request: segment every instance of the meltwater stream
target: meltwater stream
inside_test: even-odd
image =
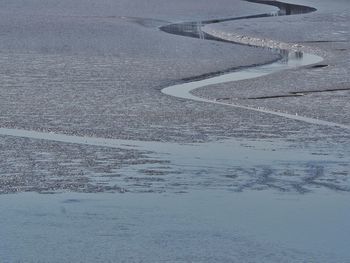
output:
[[[271,64],[249,67],[241,69],[231,69],[229,73],[215,72],[210,74],[206,74],[205,77],[194,77],[194,81],[175,85],[162,89],[162,93],[176,97],[208,103],[212,103],[266,113],[314,124],[338,127],[350,130],[350,126],[335,123],[322,120],[264,109],[256,108],[216,101],[198,97],[191,94],[192,90],[210,85],[254,78],[264,76],[276,72],[297,67],[309,65],[317,63],[324,59],[316,55],[279,49],[271,49],[275,52],[279,52],[281,59]],[[162,26],[158,29],[167,33],[189,37],[224,42],[234,44],[243,44],[212,36],[201,29],[205,25],[227,21],[258,18],[265,17],[291,15],[314,12],[316,9],[311,7],[299,5],[284,3],[276,1],[254,0],[244,0],[250,2],[270,5],[280,8],[275,12],[257,15],[218,19],[195,22],[190,22],[178,23]],[[47,132],[27,131],[29,130],[0,128],[0,135],[11,136],[71,143],[118,148],[139,148],[153,150],[158,147],[160,143],[151,142],[147,143],[138,141],[100,138],[92,138],[81,136],[71,136]]]
[[[243,0],[245,1],[254,3],[263,4],[274,6],[278,8],[279,10],[275,12],[254,15],[237,17],[216,19],[207,20],[201,21],[189,22],[175,23],[159,27],[161,31],[177,35],[195,38],[225,42],[240,44],[240,43],[230,41],[217,37],[211,35],[207,33],[202,31],[202,27],[209,24],[221,23],[222,22],[249,19],[279,16],[302,14],[308,13],[316,11],[316,8],[306,6],[286,3],[281,2],[277,1],[255,0]]]
[[[290,119],[301,121],[308,123],[341,128],[350,130],[350,126],[333,122],[302,116],[261,108],[250,107],[232,103],[224,103],[226,102],[212,100],[195,96],[190,92],[196,89],[212,85],[224,83],[261,77],[269,74],[288,69],[314,64],[322,61],[321,57],[315,55],[304,53],[303,54],[302,58],[296,57],[293,53],[289,53],[287,61],[278,61],[271,64],[241,70],[201,80],[171,86],[163,89],[162,93],[175,97],[197,101],[222,105],[270,114]]]
[[[281,59],[271,64],[258,66],[237,70],[224,74],[213,73],[205,78],[200,78],[190,82],[179,84],[164,88],[162,92],[167,95],[207,103],[212,103],[275,115],[291,119],[319,125],[325,125],[350,129],[348,126],[326,121],[285,113],[233,104],[201,98],[191,94],[192,90],[210,85],[259,77],[283,70],[313,64],[322,61],[321,57],[315,55],[299,52],[294,52],[283,50],[276,50],[281,54]],[[123,149],[131,149],[156,152],[157,158],[165,159],[169,158],[176,162],[180,166],[196,163],[195,167],[201,167],[203,164],[218,165],[215,160],[212,160],[212,154],[207,155],[205,149],[207,144],[203,145],[193,144],[186,146],[168,142],[146,142],[142,141],[74,136],[47,132],[31,131],[20,129],[14,129],[0,128],[0,135],[27,138],[38,140],[54,141],[64,143],[71,143],[75,144],[107,147]],[[201,27],[206,24],[217,23],[224,21],[281,15],[288,15],[311,12],[316,10],[314,8],[278,2],[250,0],[248,1],[253,2],[267,4],[276,6],[281,9],[275,13],[233,18],[221,19],[198,22],[174,24],[161,27],[160,29],[168,33],[211,40],[235,43],[230,41],[212,36],[202,31]],[[231,159],[227,160],[221,156],[221,152],[226,153],[221,143],[215,143],[210,146],[211,151],[215,151],[217,156],[222,157],[219,166],[223,166],[228,163],[232,164],[232,158],[238,163],[243,160],[238,158],[239,154],[232,156],[232,147],[229,148]],[[246,148],[237,142],[230,141],[230,146],[234,145],[235,152],[240,153],[245,152]],[[247,152],[244,158],[257,154],[260,156],[254,160],[259,159],[265,155],[258,151],[252,150]],[[272,154],[267,162],[280,158],[281,155],[276,156]],[[163,155],[164,153],[172,155],[172,157]],[[193,155],[198,157],[195,162]],[[305,159],[311,158],[311,156],[305,156]],[[284,156],[290,156],[287,152]],[[264,157],[263,163],[267,161]],[[203,163],[197,161],[202,159]]]
[[[323,120],[266,109],[250,107],[232,103],[227,103],[203,98],[193,95],[190,91],[211,85],[219,84],[236,81],[252,79],[264,76],[284,70],[315,64],[324,61],[322,57],[312,54],[305,53],[300,51],[292,51],[283,49],[269,48],[280,54],[281,59],[271,64],[248,67],[241,69],[231,69],[228,73],[220,74],[220,72],[216,72],[209,74],[202,78],[192,78],[196,80],[189,82],[175,85],[162,89],[162,93],[175,97],[197,101],[222,105],[254,111],[270,114],[286,118],[313,124],[342,128],[350,130],[350,126]],[[311,7],[299,5],[284,3],[276,1],[252,0],[245,1],[270,5],[278,7],[279,11],[264,14],[211,20],[195,22],[187,22],[167,25],[160,27],[162,31],[173,34],[202,39],[244,45],[244,43],[236,42],[210,35],[201,29],[205,25],[229,21],[277,16],[282,16],[309,13],[317,10]]]

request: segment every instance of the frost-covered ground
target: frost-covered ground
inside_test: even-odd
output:
[[[350,160],[349,131],[339,128],[320,126],[257,112],[168,97],[160,92],[162,88],[196,76],[275,60],[279,56],[269,50],[188,38],[164,33],[156,28],[171,22],[200,20],[266,13],[277,8],[234,0],[206,1],[44,1],[15,1],[0,2],[0,128],[29,130],[77,136],[75,140],[52,140],[15,136],[0,130],[0,179],[1,262],[311,262],[350,262],[348,229],[349,223]],[[207,26],[204,30],[219,35],[236,34],[304,45],[325,57],[324,68],[305,67],[250,80],[209,87],[195,91],[195,95],[289,112],[348,125],[349,91],[349,5],[347,1],[305,0],[298,3],[317,7],[319,12],[306,15],[229,22]],[[110,147],[83,141],[84,136],[130,140]],[[47,195],[20,192],[61,193]],[[305,96],[292,97],[294,91]]]

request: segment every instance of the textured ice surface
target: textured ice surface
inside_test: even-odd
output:
[[[76,191],[74,192],[125,192],[126,189],[115,184],[110,183],[112,179],[121,176],[120,169],[129,165],[144,165],[145,167],[154,165],[161,166],[168,161],[152,158],[148,155],[146,151],[130,150],[115,148],[93,146],[31,139],[5,136],[0,138],[0,165],[1,169],[0,184],[0,193],[13,193],[26,191],[47,192]],[[148,182],[156,181],[159,179],[148,176]],[[128,177],[127,174],[123,174],[123,178]]]
[[[52,140],[43,139],[39,140],[32,137],[22,138],[7,136],[0,137],[1,161],[2,173],[0,179],[1,193],[13,193],[25,191],[48,192],[76,191],[81,192],[190,192],[196,189],[210,188],[239,192],[249,190],[273,189],[284,192],[306,193],[319,188],[340,191],[350,191],[350,182],[348,176],[350,167],[349,150],[346,146],[336,146],[324,142],[323,147],[310,145],[306,149],[294,148],[284,142],[270,141],[228,140],[222,143],[214,142],[210,143],[188,144],[145,142],[109,140],[99,141],[92,138],[64,137],[57,139],[51,134]]]
[[[159,89],[181,79],[251,63],[268,61],[277,57],[268,52],[256,50],[251,53],[249,48],[184,38],[132,24],[119,29],[124,36],[118,37],[118,28],[109,29],[103,24],[98,24],[102,29],[95,33],[102,34],[104,30],[110,30],[106,35],[114,37],[109,41],[100,36],[95,44],[94,36],[90,36],[82,41],[87,47],[80,50],[79,44],[72,40],[73,45],[67,45],[75,50],[74,45],[78,45],[76,50],[54,54],[58,48],[52,47],[42,53],[36,51],[23,53],[13,50],[0,56],[0,75],[2,82],[0,101],[1,109],[0,126],[5,127],[13,127],[37,130],[49,130],[67,133],[91,135],[103,137],[132,138],[155,140],[193,141],[192,137],[202,140],[220,130],[233,128],[229,121],[221,121],[226,109],[219,111],[201,104],[175,100],[160,93]],[[207,123],[214,121],[219,128],[215,130],[207,129]],[[99,50],[106,42],[115,50]],[[38,37],[37,41],[45,45],[45,40]],[[248,53],[244,60],[239,54]],[[18,44],[26,44],[25,39]],[[139,39],[132,39],[137,35]],[[93,51],[86,51],[89,47]],[[100,55],[94,53],[108,53]],[[134,33],[130,28],[135,28]]]
[[[177,99],[160,93],[161,88],[190,77],[234,67],[266,62],[278,56],[267,50],[193,39],[167,34],[156,29],[156,25],[167,24],[158,13],[163,13],[173,20],[182,18],[175,10],[182,10],[185,14],[194,7],[208,8],[208,13],[204,12],[201,19],[252,14],[275,10],[271,7],[238,1],[227,6],[235,10],[226,9],[224,2],[213,9],[204,3],[194,2],[179,3],[172,11],[154,3],[152,8],[145,8],[143,16],[150,19],[137,18],[139,9],[128,8],[130,3],[100,2],[93,7],[89,5],[82,6],[85,2],[53,2],[25,4],[14,1],[3,6],[2,27],[3,36],[0,69],[2,83],[0,96],[1,108],[0,127],[63,133],[74,135],[111,138],[184,142],[202,142],[233,137],[256,139],[284,138],[293,143],[289,147],[298,149],[316,143],[315,149],[327,148],[335,149],[333,143],[346,144],[349,135],[341,129],[318,126],[242,109],[232,109],[223,106]],[[57,190],[94,191],[89,178],[108,177],[114,179],[113,172],[129,164],[141,164],[145,162],[142,153],[134,151],[134,155],[124,158],[119,153],[126,150],[94,149],[96,147],[35,141],[5,137],[1,137],[3,157],[2,192],[24,191],[29,189],[38,191]],[[341,96],[331,98],[338,101],[330,106],[322,100],[327,93],[311,93],[304,97],[274,99],[274,104],[259,100],[243,100],[249,96],[271,96],[299,90],[303,83],[303,92],[318,84],[321,78],[327,78],[333,86],[342,81],[342,88],[347,86],[342,73],[337,71],[341,66],[337,64],[332,72],[330,67],[315,69],[305,68],[252,80],[258,86],[254,88],[246,81],[231,84],[242,88],[226,91],[211,88],[197,91],[210,97],[213,90],[216,99],[244,98],[239,102],[260,107],[271,107],[278,110],[324,118],[341,123],[347,123],[347,108],[346,91],[337,91]],[[188,186],[206,185],[220,188],[226,183],[216,183],[218,176],[229,174],[233,177],[246,175],[245,181],[254,181],[254,173],[277,177],[291,170],[299,176],[300,185],[306,185],[304,178],[313,174],[308,172],[314,166],[309,158],[303,164],[296,160],[290,169],[268,162],[258,169],[254,163],[249,168],[236,161],[226,163],[220,170],[199,166],[193,169],[173,168],[155,169],[146,165],[136,166],[113,186],[117,190],[124,188],[131,191],[165,191],[171,185],[185,185],[176,190],[182,191]],[[335,164],[322,166],[322,176],[337,183],[322,184],[328,188],[348,190],[347,184],[341,185],[337,173],[348,175],[348,167],[341,166],[347,159],[343,159]],[[305,191],[304,187],[293,187],[283,178],[271,187],[287,190]],[[95,151],[108,152],[102,165],[98,160],[87,165],[85,160],[101,158],[91,154]],[[56,178],[76,178],[76,182],[55,183]],[[239,189],[249,188],[246,182],[233,182],[234,188]],[[171,156],[162,160],[181,167],[183,163],[173,160]],[[309,97],[321,97],[317,103],[303,102]],[[348,148],[339,148],[339,156],[348,156]],[[40,156],[47,146],[50,150],[46,159]],[[276,144],[272,142],[268,151],[271,156]],[[346,58],[338,56],[338,62],[346,63]],[[220,154],[220,147],[216,147],[213,156]],[[326,32],[331,23],[323,23],[328,27],[319,33]],[[287,74],[296,74],[290,82]],[[210,179],[198,179],[206,173]],[[32,149],[39,154],[30,155]],[[107,183],[103,180],[93,185]],[[114,5],[126,6],[113,9]],[[222,28],[230,28],[228,22]],[[299,77],[307,73],[309,78]],[[282,19],[276,16],[267,19]],[[237,154],[240,150],[230,150]],[[314,149],[308,149],[310,155]],[[315,15],[312,19],[320,19]]]

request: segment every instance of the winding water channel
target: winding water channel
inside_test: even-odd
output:
[[[165,94],[176,97],[186,99],[208,103],[212,103],[222,105],[270,114],[286,118],[313,124],[350,129],[350,126],[328,121],[282,112],[265,109],[246,106],[207,99],[196,96],[191,93],[193,90],[212,85],[236,81],[252,79],[264,76],[284,70],[315,64],[324,61],[322,57],[313,54],[303,53],[305,52],[273,48],[273,51],[279,53],[280,59],[271,64],[261,65],[238,69],[234,68],[223,74],[216,72],[209,74],[202,78],[198,78],[193,81],[175,85],[165,88],[161,91]],[[173,34],[190,37],[236,44],[242,44],[244,43],[236,42],[210,35],[202,30],[203,26],[228,21],[276,16],[282,16],[309,13],[317,10],[311,7],[285,3],[274,1],[247,0],[245,1],[270,5],[278,7],[279,11],[257,15],[220,19],[195,22],[187,22],[167,25],[160,27],[162,31]]]
[[[310,65],[321,62],[323,58],[316,55],[283,49],[269,48],[274,52],[279,52],[280,59],[271,64],[261,65],[255,65],[250,67],[229,69],[225,72],[214,72],[200,76],[194,77],[188,82],[178,84],[162,89],[162,93],[175,97],[207,103],[211,103],[275,115],[308,123],[350,129],[350,126],[313,118],[265,109],[246,106],[219,101],[211,100],[195,96],[190,92],[196,89],[211,85],[249,79],[265,76],[272,73],[293,68]],[[182,36],[229,43],[233,44],[248,45],[213,36],[205,32],[201,29],[206,25],[228,21],[278,16],[292,15],[308,13],[316,11],[316,9],[311,7],[299,5],[284,3],[276,1],[256,0],[244,0],[250,2],[271,5],[280,9],[276,12],[247,16],[207,20],[205,21],[187,22],[171,24],[159,27],[161,31],[168,33]],[[53,133],[22,130],[23,129],[14,129],[0,128],[0,135],[22,137],[28,138],[62,142],[113,147],[131,148],[136,146],[153,150],[155,148],[159,149],[158,144],[154,147],[155,143],[147,143],[129,140],[79,137]],[[131,141],[132,145],[126,146]],[[249,43],[248,46],[254,46]]]
[[[242,44],[240,43],[227,40],[217,37],[211,35],[205,32],[203,32],[202,27],[206,25],[220,23],[230,21],[251,19],[268,17],[281,16],[303,14],[310,13],[316,11],[316,8],[306,6],[286,3],[281,2],[277,1],[255,0],[243,0],[249,2],[274,6],[278,8],[279,10],[275,12],[254,15],[237,17],[216,19],[206,20],[201,21],[189,22],[176,23],[163,26],[160,26],[159,29],[164,32],[177,35],[195,38],[225,42],[238,44]]]

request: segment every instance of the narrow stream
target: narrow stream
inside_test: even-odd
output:
[[[264,76],[284,70],[315,64],[324,60],[319,56],[298,51],[292,51],[284,49],[270,49],[279,53],[280,59],[271,64],[248,67],[241,69],[232,69],[227,74],[219,74],[217,71],[211,74],[207,74],[202,78],[192,78],[195,80],[190,82],[179,84],[164,88],[162,91],[164,94],[180,98],[203,102],[207,103],[211,103],[250,110],[280,116],[286,118],[313,124],[350,129],[350,125],[345,125],[323,120],[265,109],[239,105],[240,104],[227,103],[220,101],[216,101],[195,96],[190,92],[196,89],[212,85],[242,80],[251,79]],[[242,43],[231,41],[213,36],[203,31],[202,29],[204,25],[237,20],[259,18],[267,17],[292,15],[308,13],[316,11],[316,9],[311,7],[299,5],[284,3],[276,1],[252,0],[244,0],[250,2],[270,5],[280,8],[275,12],[256,15],[211,20],[195,22],[186,22],[168,25],[160,27],[160,30],[172,34],[202,39],[242,45],[247,45]]]
[[[239,108],[276,115],[287,118],[314,124],[345,128],[350,130],[350,126],[344,125],[322,120],[264,109],[233,104],[201,98],[191,94],[192,90],[210,85],[260,77],[276,72],[292,68],[304,66],[317,63],[323,60],[320,56],[299,52],[292,52],[288,50],[280,49],[273,49],[274,52],[279,52],[281,59],[271,64],[249,67],[242,69],[232,69],[228,74],[221,74],[217,72],[210,74],[206,74],[205,77],[194,77],[194,81],[184,83],[175,85],[162,89],[162,93],[172,96],[201,102],[218,104],[232,107]],[[102,146],[115,148],[149,150],[158,152],[162,152],[165,148],[169,149],[169,145],[173,146],[176,144],[160,142],[146,142],[131,140],[112,139],[100,138],[93,138],[81,136],[72,136],[48,132],[29,131],[20,129],[0,128],[0,135],[28,138],[71,143],[98,146]],[[315,8],[299,5],[289,4],[275,1],[255,0],[244,0],[250,2],[272,5],[279,8],[279,11],[264,14],[231,18],[217,19],[198,22],[187,22],[167,25],[160,27],[162,31],[173,34],[190,37],[223,42],[234,44],[243,44],[223,39],[210,35],[201,29],[205,25],[227,21],[289,15],[308,13],[316,11]]]
[[[167,33],[183,36],[202,39],[239,44],[241,43],[227,40],[213,36],[207,33],[202,31],[202,27],[209,24],[213,24],[230,21],[259,18],[269,17],[290,15],[303,14],[313,12],[317,10],[311,7],[280,2],[276,1],[256,0],[243,0],[245,1],[255,3],[270,5],[279,8],[279,10],[275,12],[254,15],[237,17],[230,18],[214,19],[201,21],[176,23],[163,26],[159,27],[160,30]]]

